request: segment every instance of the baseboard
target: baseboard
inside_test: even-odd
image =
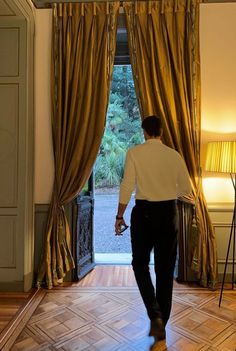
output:
[[[227,273],[225,276],[225,283],[231,283],[232,279],[232,273]],[[219,273],[218,276],[219,283],[221,283],[223,280],[223,273]],[[234,278],[235,284],[236,282],[236,274]]]
[[[24,282],[22,281],[15,281],[11,282],[0,282],[0,291],[4,291],[2,292],[9,291],[20,292],[24,291]]]

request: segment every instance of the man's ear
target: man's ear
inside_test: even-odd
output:
[[[148,136],[145,130],[143,128],[143,132],[145,140],[147,140]]]

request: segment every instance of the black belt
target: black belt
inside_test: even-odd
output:
[[[156,205],[160,204],[158,205],[165,204],[176,204],[177,202],[177,200],[175,199],[171,200],[159,201],[151,201],[139,199],[136,199],[135,201],[136,205]]]

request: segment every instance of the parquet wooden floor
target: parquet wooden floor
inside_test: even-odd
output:
[[[10,292],[0,292],[0,332],[3,330],[14,317],[25,303],[29,300],[30,293]]]
[[[225,291],[221,308],[218,307],[218,299],[219,291],[214,292],[192,286],[180,284],[175,284],[171,319],[168,324],[166,341],[157,342],[153,347],[153,338],[147,336],[149,324],[143,304],[131,273],[131,268],[120,269],[121,277],[105,275],[111,268],[107,267],[101,268],[97,267],[94,271],[78,284],[56,288],[52,290],[39,290],[38,305],[31,317],[14,343],[8,342],[1,350],[6,351],[111,351],[201,351],[236,351],[236,291],[229,290]],[[116,286],[112,286],[112,282],[116,281]],[[97,286],[92,285],[97,279]],[[103,278],[100,274],[103,269]],[[94,280],[90,280],[92,274]],[[128,286],[124,286],[126,281]],[[130,277],[130,281],[126,280]]]

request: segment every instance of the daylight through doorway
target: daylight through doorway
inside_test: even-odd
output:
[[[115,236],[114,227],[115,216],[117,210],[119,191],[119,185],[123,175],[123,170],[126,152],[132,146],[142,143],[144,141],[141,126],[141,119],[135,92],[134,84],[131,67],[130,65],[114,65],[111,90],[108,108],[105,131],[98,156],[95,164],[94,171],[95,192],[94,196],[95,200],[94,211],[94,241],[95,263],[109,263],[130,264],[131,260],[130,230],[125,231],[123,236]],[[129,225],[131,211],[134,204],[133,196],[124,215],[128,225]]]

